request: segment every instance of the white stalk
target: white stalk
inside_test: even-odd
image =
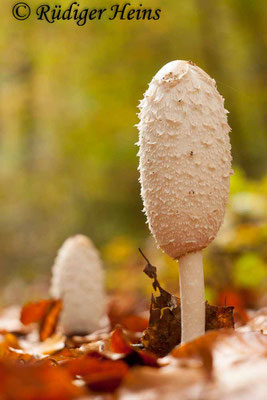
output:
[[[203,263],[202,251],[198,251],[194,253],[189,253],[179,259],[179,280],[180,286],[181,308],[182,330],[182,343],[188,342],[205,333],[205,297],[204,286]]]

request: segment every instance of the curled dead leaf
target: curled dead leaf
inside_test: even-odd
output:
[[[122,329],[118,328],[117,328],[112,332],[110,342],[110,350],[116,353],[119,353],[127,355],[128,354],[132,352],[132,349],[129,342],[126,337],[126,335],[124,335]]]
[[[88,354],[73,360],[70,360],[66,365],[67,369],[70,373],[73,378],[81,376],[88,386],[92,391],[113,392],[120,384],[122,380],[126,375],[128,371],[128,367],[126,363],[120,360],[114,361],[104,359],[97,357],[93,354]]]
[[[54,300],[51,304],[45,315],[41,321],[40,326],[39,332],[40,336],[40,340],[43,341],[52,336],[56,329],[60,313],[62,308],[62,304],[61,300]]]
[[[42,301],[35,302],[31,302],[23,306],[21,310],[20,320],[24,325],[28,325],[28,324],[41,322],[41,321],[44,317],[53,303],[55,301],[51,300],[40,300]]]
[[[181,342],[181,308],[180,299],[164,290],[158,282],[156,267],[151,265],[147,259],[148,263],[145,267],[144,271],[153,281],[153,288],[157,294],[156,296],[152,293],[150,309],[150,316],[148,328],[144,332],[142,336],[141,341],[144,347],[158,356],[163,357],[168,354],[171,350]],[[206,303],[206,324],[205,329],[206,331],[224,328],[234,328],[233,309],[231,306],[223,307],[212,306]]]
[[[150,366],[155,368],[159,367],[156,356],[147,351],[140,350],[137,346],[132,344],[129,339],[126,335],[121,328],[117,327],[113,332],[111,336],[110,344],[110,348],[113,352],[122,354],[122,358],[129,366],[144,365]]]
[[[23,324],[26,325],[33,323],[39,323],[40,327],[39,332],[41,341],[45,340],[53,334],[56,330],[57,324],[62,307],[62,301],[50,299],[51,300],[42,300],[38,302],[34,302],[26,304],[22,309],[20,319]]]

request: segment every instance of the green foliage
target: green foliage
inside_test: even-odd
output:
[[[219,232],[218,236],[206,251],[206,280],[210,286],[220,291],[225,287],[238,289],[248,289],[254,290],[258,297],[265,292],[267,287],[267,255],[266,251],[267,237],[267,182],[265,177],[260,181],[254,181],[246,178],[244,174],[240,170],[236,169],[231,181],[231,190],[228,208],[226,214],[224,223]]]
[[[233,267],[234,268],[233,275],[234,283],[240,287],[251,288],[255,289],[262,286],[265,282],[266,285],[267,275],[267,265],[263,261],[259,255],[251,252],[240,256],[235,263]]]
[[[27,272],[27,276],[49,271],[57,249],[67,236],[80,232],[89,235],[102,249],[118,237],[129,237],[140,245],[148,235],[139,193],[136,151],[137,131],[134,126],[137,122],[137,104],[153,75],[165,63],[174,59],[191,59],[216,79],[220,91],[226,99],[226,106],[230,113],[231,136],[234,163],[246,172],[236,174],[232,182],[232,195],[248,190],[248,184],[259,195],[266,194],[267,182],[266,177],[260,185],[246,181],[245,174],[260,178],[266,169],[266,138],[264,130],[264,118],[266,98],[263,88],[266,81],[263,34],[267,3],[262,0],[255,1],[225,0],[218,2],[211,0],[168,1],[154,0],[147,1],[142,5],[163,8],[160,21],[92,21],[82,28],[71,21],[61,21],[51,24],[35,20],[32,15],[28,21],[16,21],[12,18],[10,1],[2,0],[1,7],[0,45],[1,49],[1,111],[0,226],[0,249],[2,268],[2,278]],[[104,6],[98,1],[92,0],[90,6]],[[81,7],[88,6],[88,1],[80,0]],[[261,227],[257,232],[266,237]],[[140,2],[132,1],[133,6],[139,6]],[[111,5],[113,1],[107,0],[105,6]],[[48,1],[54,5],[58,1]]]

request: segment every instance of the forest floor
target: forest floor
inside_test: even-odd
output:
[[[16,306],[4,308],[0,315],[0,400],[68,400],[72,399],[87,400],[174,400],[178,399],[189,400],[265,400],[267,393],[267,309],[246,312],[246,322],[234,312],[233,307],[219,307],[206,304],[206,334],[186,344],[180,345],[181,316],[179,299],[162,289],[157,279],[156,272],[152,273],[148,264],[145,271],[153,280],[153,285],[157,295],[152,295],[150,311],[139,312],[137,307],[122,296],[111,296],[108,316],[109,322],[107,328],[84,336],[77,335],[65,336],[60,327],[59,318],[62,307],[61,300],[50,299],[28,304],[23,307]]]

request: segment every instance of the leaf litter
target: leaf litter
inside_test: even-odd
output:
[[[131,299],[124,308],[116,309],[116,301],[112,303],[110,312],[111,328],[84,336],[65,336],[60,329],[60,312],[63,304],[60,300],[50,299],[28,304],[23,307],[19,318],[16,311],[5,309],[0,316],[0,400],[6,400],[130,400],[176,400],[180,397],[184,400],[252,400],[265,400],[267,391],[267,355],[266,310],[260,310],[249,316],[248,323],[234,330],[233,307],[219,307],[206,304],[206,334],[188,343],[181,345],[181,315],[180,300],[162,288],[158,280],[156,268],[146,259],[145,273],[152,281],[154,292],[151,297],[149,320],[135,312]]]
[[[155,353],[160,357],[167,355],[173,348],[181,343],[181,306],[180,299],[164,290],[159,283],[157,277],[157,272],[156,267],[151,265],[151,264],[146,257],[147,263],[144,269],[144,273],[150,278],[154,280],[152,285],[158,296],[156,296],[152,293],[151,299],[149,324],[142,337],[141,340],[145,348]],[[233,307],[229,306],[221,307],[209,305],[206,301],[206,322],[205,331],[216,330],[223,328],[234,328]]]

